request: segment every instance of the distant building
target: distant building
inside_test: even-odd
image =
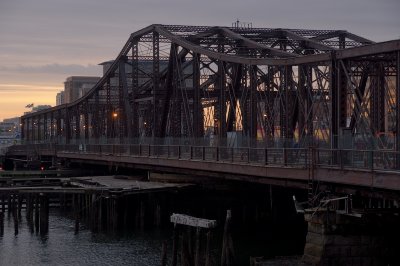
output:
[[[59,105],[61,105],[65,103],[65,93],[66,92],[62,91],[58,93],[57,92],[56,99],[56,103],[57,107]]]
[[[69,103],[73,102],[81,97],[87,93],[100,79],[100,77],[77,76],[70,76],[72,77],[68,77],[64,84],[65,84],[64,95],[64,103]]]
[[[4,119],[3,122],[0,122],[0,154],[4,154],[5,148],[14,144],[18,143],[20,140],[21,136],[20,131],[21,133],[21,122],[20,117],[14,117],[16,118],[12,118]]]

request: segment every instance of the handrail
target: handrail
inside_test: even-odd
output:
[[[28,153],[29,148],[37,153],[46,151],[55,154],[58,152],[63,152],[101,154],[125,156],[174,159],[200,161],[212,161],[220,163],[263,165],[269,165],[287,167],[296,167],[307,168],[311,163],[318,167],[324,168],[347,169],[395,171],[400,173],[400,152],[389,150],[362,150],[340,149],[312,148],[260,148],[215,146],[187,145],[140,144],[62,144],[30,144],[26,145],[18,145],[9,147],[9,152],[24,152]],[[311,156],[311,152],[315,152],[315,156]]]

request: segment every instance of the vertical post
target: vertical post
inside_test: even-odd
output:
[[[4,234],[4,212],[1,212],[0,215],[0,236],[1,238]]]
[[[21,130],[20,128],[21,132],[21,139],[22,141],[25,140],[25,119],[21,119],[21,126],[20,124]]]
[[[78,194],[74,195],[73,196],[73,210],[75,218],[75,233],[76,235],[79,231],[79,219],[80,213],[79,215],[80,205],[80,195]]]
[[[201,98],[200,91],[201,93],[200,80],[200,55],[194,52],[193,57],[193,94],[194,92],[193,101],[193,113],[192,111],[193,119],[194,137],[197,139],[202,137],[204,128],[203,125],[203,111],[201,103]]]
[[[219,145],[224,146],[226,139],[226,90],[225,65],[223,61],[219,60],[218,63],[218,89],[220,90],[219,99],[219,104],[218,108],[219,112],[218,121],[218,127]],[[223,47],[222,45],[219,49],[223,51]]]
[[[227,210],[226,218],[224,227],[223,238],[222,250],[221,261],[221,266],[228,266],[233,264],[233,248],[232,239],[230,234],[231,214],[231,210]]]
[[[200,266],[200,231],[201,231],[200,227],[197,227],[196,230],[196,238],[195,242],[196,240],[195,249],[195,266]]]
[[[40,220],[39,211],[40,210],[39,203],[40,205],[39,200],[39,196],[37,193],[35,201],[35,230],[37,234],[39,231],[39,221],[40,223],[39,218]]]
[[[258,69],[256,65],[249,67],[250,83],[250,104],[249,102],[250,108],[250,127],[249,131],[250,143],[250,147],[254,147],[257,137],[257,81],[257,71]]]
[[[138,93],[139,86],[138,69],[139,66],[138,61],[138,41],[134,41],[132,44],[132,97],[133,101],[132,106],[132,137],[137,138],[139,135],[139,122],[138,109],[138,105],[139,104],[135,103],[135,98]]]
[[[19,221],[18,216],[18,209],[17,211],[18,205],[18,199],[17,194],[14,194],[13,197],[13,203],[12,201],[13,209],[12,211],[13,213],[14,227],[15,231],[15,235],[18,235],[18,225]]]
[[[5,201],[5,197],[6,196],[2,195],[2,212],[4,215],[5,211],[5,205],[6,205]]]
[[[178,240],[178,229],[177,224],[174,224],[173,237],[173,241],[172,258],[172,266],[176,266],[177,264],[177,258]]]
[[[207,234],[206,235],[206,251],[205,255],[206,259],[205,262],[205,266],[210,266],[211,264],[211,257],[210,253],[211,249],[211,230],[208,230]]]
[[[153,100],[152,98],[153,102],[152,101],[153,107],[152,132],[152,137],[154,138],[158,136],[159,134],[158,129],[159,131],[158,120],[158,97],[160,81],[159,68],[159,36],[158,32],[153,32]]]
[[[162,246],[162,251],[161,266],[167,266],[167,241],[163,241]]]
[[[400,169],[400,119],[400,51],[397,52],[396,69],[396,122],[397,120],[396,127],[396,146],[397,158],[396,162],[397,166],[397,169]]]

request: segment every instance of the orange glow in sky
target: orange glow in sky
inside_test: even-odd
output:
[[[0,84],[0,122],[5,118],[10,118],[20,116],[25,112],[31,110],[24,107],[28,104],[33,103],[36,105],[43,105],[45,104],[54,106],[55,102],[56,94],[64,88],[60,85],[61,86],[45,86],[35,85],[13,84]]]

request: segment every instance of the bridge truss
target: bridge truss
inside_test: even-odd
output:
[[[74,102],[22,116],[22,137],[27,143],[40,142],[71,143],[127,143],[160,142],[170,144],[181,141],[194,145],[206,145],[262,147],[302,147],[315,146],[332,148],[389,149],[400,151],[400,86],[399,82],[400,40],[376,43],[346,31],[193,26],[151,25],[132,34],[111,66],[102,78],[88,94]]]

